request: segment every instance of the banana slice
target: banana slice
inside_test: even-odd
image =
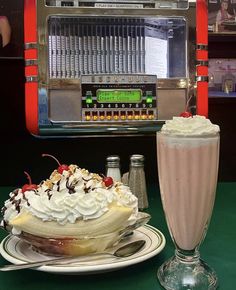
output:
[[[96,219],[90,220],[79,220],[74,223],[68,223],[64,225],[61,225],[54,221],[44,221],[34,216],[28,212],[23,212],[9,222],[10,226],[14,227],[18,230],[34,235],[42,237],[51,238],[75,237],[82,236],[95,236],[109,233],[117,230],[121,228],[128,219],[132,213],[132,208],[125,207],[119,206],[112,206],[109,211],[104,214],[100,217]]]

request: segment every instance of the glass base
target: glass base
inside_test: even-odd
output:
[[[174,256],[169,260],[164,263],[158,270],[157,275],[161,285],[166,289],[171,290],[208,290],[212,290],[216,289],[218,284],[218,280],[215,272],[203,261],[198,257],[194,257],[191,261],[190,257],[186,257]]]

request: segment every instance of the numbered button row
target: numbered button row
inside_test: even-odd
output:
[[[85,111],[84,114],[83,119],[86,121],[115,121],[134,120],[151,120],[155,119],[155,115],[154,110],[141,110],[133,111],[129,110],[131,111]]]

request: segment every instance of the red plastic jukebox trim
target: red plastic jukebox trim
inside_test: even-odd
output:
[[[38,85],[37,77],[38,79],[37,54],[37,50],[36,45],[37,41],[36,6],[36,0],[24,0],[24,21],[25,55],[25,63],[26,61],[25,72],[26,81],[25,88],[25,106],[26,122],[26,126],[29,132],[33,134],[38,135]]]
[[[197,67],[196,71],[197,91],[197,114],[202,115],[208,117],[208,17],[207,0],[197,0],[196,5],[196,48],[197,46],[196,57]]]

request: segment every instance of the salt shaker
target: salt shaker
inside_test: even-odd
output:
[[[111,155],[106,158],[106,176],[112,177],[114,181],[121,181],[120,161],[120,159],[118,155]]]
[[[133,194],[137,196],[138,200],[138,205],[139,209],[143,209],[148,208],[148,201],[146,185],[146,181],[144,169],[144,156],[139,154],[135,154],[130,157],[130,164],[129,173],[128,184]]]

